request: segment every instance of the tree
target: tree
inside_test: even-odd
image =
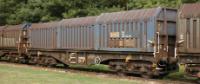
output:
[[[159,6],[164,7],[179,8],[180,5],[184,3],[191,3],[200,2],[200,0],[0,0],[0,25],[11,24],[20,24],[24,22],[31,22],[35,23],[40,22],[45,22],[59,20],[66,18],[81,17],[90,16],[94,16],[99,15],[104,12],[113,12],[118,11],[135,9],[142,8],[148,8],[157,7]]]

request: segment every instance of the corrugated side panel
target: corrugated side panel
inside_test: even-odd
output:
[[[101,50],[118,51],[130,51],[149,52],[153,52],[153,48],[146,42],[149,40],[153,41],[154,40],[155,22],[155,18],[158,13],[159,13],[161,8],[159,6],[158,8],[144,9],[134,10],[119,12],[109,13],[105,13],[98,17],[97,22],[96,29],[95,31],[100,33],[97,36],[96,34],[96,39],[98,39],[98,43],[97,48]]]
[[[177,39],[178,41],[183,40],[184,40],[183,44],[180,48],[179,46],[179,51],[182,52],[195,53],[199,53],[200,51],[200,43],[199,45],[200,41],[200,18],[186,18],[188,19],[183,18],[179,18],[178,30]]]
[[[56,42],[57,38],[56,40],[57,33],[56,35],[57,30],[56,26],[56,22],[54,23],[47,23],[33,24],[32,29],[31,27],[29,34],[30,34],[29,38],[30,37],[31,48],[35,48],[50,49],[55,49],[56,47]]]
[[[178,47],[179,52],[188,53],[199,53],[200,51],[200,10],[199,12],[200,7],[200,3],[195,3],[191,4],[185,4],[180,7],[178,15],[179,19],[178,17],[178,28],[177,41],[183,41],[183,44],[179,47]]]
[[[82,49],[80,50],[85,49],[94,49],[94,39],[93,41],[94,35],[94,26],[87,25],[85,26],[74,26],[68,27],[70,26],[62,27],[58,30],[60,35],[59,39],[60,41],[60,46],[57,48],[66,49]]]
[[[2,43],[3,45],[3,30],[5,27],[6,26],[1,26],[0,29],[0,47],[3,47]]]
[[[99,46],[100,50],[121,51],[151,51],[153,50],[150,45],[146,42],[149,40],[153,40],[154,32],[154,19],[150,19],[147,21],[122,21],[118,22],[108,23],[99,24]]]
[[[59,28],[57,28],[58,35],[57,40],[57,48],[62,49],[68,49],[85,50],[93,50],[95,46],[94,45],[94,26],[96,19],[95,15],[93,18],[93,16],[91,17],[74,18],[72,19],[66,19],[60,22],[60,24]]]
[[[56,48],[56,42],[55,44],[56,40],[56,29],[54,28],[39,28],[37,29],[31,29],[30,36],[31,47],[34,48],[41,48],[52,49]]]
[[[200,11],[198,11],[200,7],[200,4],[199,3],[196,3],[192,4],[186,4],[182,5],[180,9],[178,15],[179,13],[178,18],[179,16],[178,21],[178,26],[177,41],[183,41],[183,44],[182,45],[178,47],[179,52],[188,53],[199,53],[200,51]]]
[[[19,39],[20,27],[20,25],[16,25],[14,26],[8,26],[5,28],[3,29],[5,30],[1,30],[0,43],[0,47],[5,47],[10,48],[17,47],[17,43]]]
[[[105,13],[99,16],[97,20],[97,23],[95,32],[99,32],[96,36],[97,41],[98,41],[96,45],[100,50],[119,51],[132,51],[149,52],[153,52],[152,45],[151,47],[147,41],[149,40],[153,41],[154,40],[155,22],[155,18],[158,13],[159,13],[161,8],[159,7],[157,8],[146,9],[142,9],[127,11],[118,12],[110,13]]]

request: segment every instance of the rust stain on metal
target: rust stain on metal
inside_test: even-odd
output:
[[[36,28],[55,28],[59,22],[50,22],[46,23],[33,23],[31,27],[31,28],[35,29]]]
[[[192,4],[185,4],[180,8],[180,12],[178,13],[180,13],[180,17],[183,18],[197,17],[200,17],[200,3],[194,3]]]
[[[102,17],[98,19],[98,22],[103,23],[112,22],[123,21],[138,20],[147,20],[155,15],[159,8],[153,8],[149,9],[140,9],[136,10],[124,11],[120,12],[108,13],[104,13],[99,17]]]
[[[62,20],[63,22],[62,21],[61,25],[72,26],[80,26],[87,25],[91,25],[95,23],[97,17],[95,16],[90,16],[86,18],[84,17],[76,18],[70,19],[66,19]]]

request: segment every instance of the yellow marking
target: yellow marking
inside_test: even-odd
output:
[[[119,32],[110,32],[110,37],[115,38],[119,37],[120,36]]]
[[[154,62],[152,66],[154,68],[156,68],[157,66]]]
[[[132,55],[128,55],[125,60],[125,62],[130,62],[128,61],[132,59]]]
[[[83,63],[81,64],[85,63],[85,57],[78,57],[78,63]]]

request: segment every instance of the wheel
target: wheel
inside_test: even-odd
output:
[[[47,58],[46,57],[45,62],[44,64],[48,67],[54,67],[56,64],[57,63],[55,59],[51,58]]]
[[[126,76],[125,72],[122,70],[117,70],[117,75],[119,76],[123,76],[121,77]]]
[[[150,72],[144,72],[140,75],[144,78],[150,79],[154,77],[153,76]]]
[[[117,65],[115,69],[117,73],[117,75],[121,76],[125,76],[126,74],[125,75],[124,70],[122,66],[118,65]]]
[[[143,67],[142,66],[140,70],[141,72],[141,77],[146,78],[148,79],[153,78],[153,74],[151,70],[144,66]]]

